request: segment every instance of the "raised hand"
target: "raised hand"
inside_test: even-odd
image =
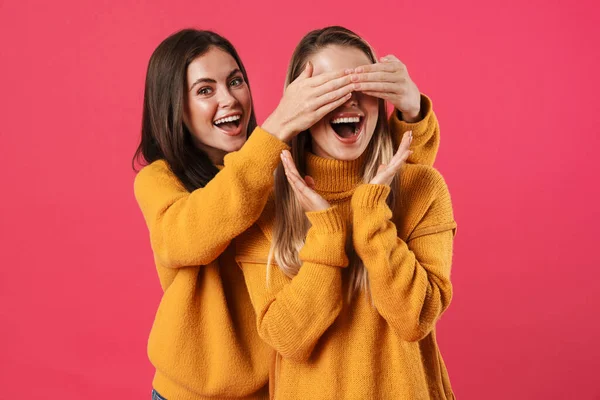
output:
[[[356,68],[351,80],[359,85],[356,89],[368,95],[384,99],[388,101],[397,109],[401,112],[404,120],[408,122],[416,122],[420,117],[420,107],[421,99],[419,89],[409,76],[407,68],[399,59],[392,55],[388,55],[381,58],[379,63],[374,64],[370,64]]]
[[[287,179],[299,202],[305,212],[322,211],[331,207],[329,203],[313,190],[314,188],[314,181],[311,176],[307,176],[303,179],[300,175],[289,151],[284,151],[281,156],[282,161]]]
[[[296,135],[312,126],[327,114],[343,104],[350,98],[356,84],[352,82],[352,77],[344,70],[321,74],[313,77],[313,66],[309,61],[305,69],[298,78],[288,85],[280,102],[276,109],[261,126],[267,131],[276,136],[283,141],[288,141]]]
[[[374,184],[379,184],[390,185],[394,177],[412,152],[409,148],[412,141],[412,131],[408,131],[404,136],[395,155],[387,165],[382,164],[379,168],[377,174],[369,183]]]

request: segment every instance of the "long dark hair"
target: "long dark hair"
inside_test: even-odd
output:
[[[213,47],[217,47],[231,55],[237,63],[245,81],[250,89],[249,82],[245,68],[233,45],[225,38],[213,32],[191,29],[184,29],[166,38],[155,50],[150,58],[147,71],[145,86],[141,141],[133,157],[132,166],[137,171],[136,164],[145,165],[163,159],[188,191],[203,187],[218,173],[218,168],[212,163],[207,154],[193,144],[191,134],[183,122],[184,106],[186,99],[187,69],[190,63]],[[247,135],[257,126],[253,103],[252,106]]]

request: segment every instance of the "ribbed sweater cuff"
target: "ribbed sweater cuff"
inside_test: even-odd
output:
[[[344,267],[348,265],[348,259],[345,253],[346,231],[346,224],[337,206],[333,206],[326,210],[317,212],[308,212],[307,216],[312,225],[307,234],[306,242],[299,254],[300,259],[304,262],[340,267]]]
[[[390,118],[390,124],[397,125],[397,131],[402,132],[412,131],[414,136],[418,136],[427,130],[433,111],[432,103],[430,98],[423,94],[421,94],[421,111],[422,119],[416,122],[410,123],[401,119],[401,110],[395,109]]]
[[[328,234],[338,232],[343,232],[345,228],[345,223],[337,206],[333,206],[325,210],[311,212],[307,212],[306,215],[312,225],[312,228],[318,233],[324,233]]]

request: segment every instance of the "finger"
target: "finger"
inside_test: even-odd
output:
[[[329,113],[342,105],[348,101],[351,97],[353,93],[348,93],[343,97],[331,102],[322,105],[315,110],[317,120],[319,120]]]
[[[395,94],[386,92],[380,92],[366,91],[362,91],[360,92],[366,95],[378,98],[385,100],[390,100],[393,96],[397,96]]]
[[[390,93],[401,94],[405,92],[397,83],[383,82],[361,82],[359,83],[355,83],[354,86],[355,90],[362,91],[385,92]]]
[[[380,63],[368,64],[355,68],[354,72],[357,73],[380,72],[396,72],[398,69],[398,65],[394,63],[384,62],[386,63]]]
[[[320,96],[334,91],[338,89],[343,88],[349,85],[352,85],[352,79],[353,75],[345,75],[345,76],[331,80],[327,81],[320,85],[315,87],[314,96]]]
[[[401,83],[403,79],[396,73],[382,71],[370,72],[350,75],[353,82],[392,82]]]
[[[397,62],[403,65],[404,65],[401,60],[400,60],[395,56],[393,54],[389,54],[385,56],[380,58],[381,62]]]
[[[297,179],[302,179],[298,171],[289,151],[285,150],[282,154],[282,158],[286,174],[292,175]]]
[[[405,73],[409,73],[408,72],[406,65],[400,60],[394,56],[393,55],[390,55],[383,57],[380,59],[381,63],[391,65],[393,65],[396,70],[396,71],[400,71]]]
[[[404,155],[403,154],[409,151],[410,145],[412,142],[412,131],[408,131],[408,132],[404,134],[400,144],[398,147],[397,151],[394,155],[392,159],[392,160],[400,158]]]
[[[347,70],[341,69],[335,71],[324,73],[311,77],[309,81],[309,85],[313,87],[319,86],[329,81],[347,76],[346,71]]]
[[[307,175],[306,175],[304,179],[308,187],[312,189],[313,191],[315,188],[315,182],[313,178],[311,176]]]
[[[355,90],[356,84],[350,84],[336,90],[324,94],[315,98],[312,102],[312,109],[315,110],[325,105],[347,97],[348,100],[354,90]]]
[[[406,135],[402,140],[397,152],[393,157],[389,164],[390,168],[394,170],[399,169],[401,165],[405,162],[412,153],[412,152],[409,148],[412,141],[412,136]]]
[[[303,185],[305,185],[304,181],[302,180],[296,175],[292,173],[287,169],[286,170],[286,177],[291,188],[294,192],[296,196],[300,201],[303,196],[302,193],[300,189]]]
[[[308,209],[312,209],[314,204],[316,204],[319,200],[320,196],[310,188],[309,188],[304,180],[293,174],[286,175],[291,186],[303,208]]]
[[[313,66],[311,62],[309,61],[308,60],[304,69],[300,75],[299,78],[306,79],[311,77],[313,72]]]

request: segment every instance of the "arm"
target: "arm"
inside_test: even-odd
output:
[[[364,185],[357,189],[352,199],[354,235],[354,246],[368,271],[374,304],[380,314],[404,341],[419,341],[430,333],[439,318],[449,305],[452,295],[450,276],[454,230],[455,226],[449,196],[445,187],[441,196],[435,199],[407,242],[397,237],[396,225],[390,220],[392,213],[385,201],[390,191],[389,185]]]
[[[204,188],[200,188],[189,194],[164,162],[154,163],[144,168],[136,177],[134,187],[135,195],[148,226],[152,248],[156,256],[165,267],[176,268],[208,264],[217,258],[226,248],[232,239],[239,235],[257,220],[267,200],[273,184],[273,172],[278,164],[281,151],[289,147],[261,128],[257,128],[239,151],[228,154],[225,158],[224,167]]]
[[[312,225],[308,232],[305,244],[299,255],[302,262],[301,268],[296,276],[290,280],[277,266],[271,266],[268,281],[264,264],[243,263],[242,267],[252,302],[256,311],[258,332],[261,338],[284,357],[302,361],[308,359],[318,340],[338,316],[341,310],[343,301],[341,275],[341,267],[347,266],[348,262],[345,252],[346,229],[344,221],[336,206],[323,211],[306,213]]]
[[[440,132],[438,120],[432,108],[432,101],[426,96],[421,93],[420,110],[418,121],[412,122],[407,122],[403,120],[401,111],[395,108],[389,120],[390,127],[395,147],[399,145],[404,134],[409,131],[413,131],[413,139],[410,148],[413,152],[408,158],[407,163],[414,164],[420,164],[432,166],[436,158],[440,141]]]

